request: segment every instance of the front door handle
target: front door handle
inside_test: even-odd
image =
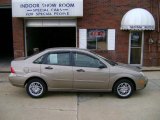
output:
[[[54,69],[50,66],[46,67],[44,68],[46,69],[50,69],[48,70],[52,69]]]
[[[85,72],[85,70],[81,69],[79,69],[75,71],[79,72]]]

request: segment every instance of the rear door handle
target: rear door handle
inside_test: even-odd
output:
[[[53,69],[53,68],[49,66],[47,67],[44,68],[46,69],[50,69],[48,70]]]
[[[85,70],[81,69],[79,69],[75,71],[79,72],[85,72]]]

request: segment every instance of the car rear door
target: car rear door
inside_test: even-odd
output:
[[[79,53],[75,52],[74,54],[73,52],[73,58],[74,64],[73,68],[74,76],[74,89],[93,89],[107,89],[109,81],[109,68],[102,63],[101,61],[94,57],[83,53]],[[103,66],[102,68],[98,68],[101,66]]]
[[[49,87],[55,89],[53,88],[71,89],[73,86],[73,72],[70,59],[71,58],[70,56],[70,52],[53,52],[48,54],[44,63],[45,64],[41,64],[41,72],[42,76],[47,82],[49,86]]]

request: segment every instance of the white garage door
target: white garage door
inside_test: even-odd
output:
[[[25,20],[26,26],[27,27],[76,27],[76,23],[77,23],[76,19],[27,19]]]

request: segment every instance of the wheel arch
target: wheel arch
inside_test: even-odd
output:
[[[112,87],[112,91],[113,91],[115,86],[118,81],[125,79],[131,81],[129,82],[133,82],[132,83],[135,91],[136,89],[136,85],[133,79],[132,79],[128,77],[122,77],[124,78],[120,78],[115,81]]]
[[[46,82],[46,81],[39,77],[35,76],[29,78],[25,81],[24,86],[26,86],[29,81],[33,79],[38,79],[44,82],[46,86],[46,87],[48,91],[48,86]]]

